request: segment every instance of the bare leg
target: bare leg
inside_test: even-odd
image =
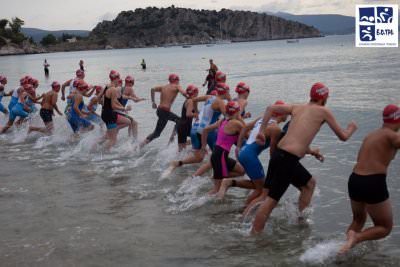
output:
[[[218,198],[223,199],[228,187],[232,186],[232,185],[234,182],[236,186],[236,181],[233,180],[235,179],[228,179],[224,178],[226,179],[222,179],[218,192]],[[235,177],[244,175],[244,168],[238,163],[236,163],[234,168],[228,175],[228,177]]]
[[[54,126],[52,122],[48,122],[50,123],[45,123],[45,127],[36,127],[30,126],[28,130],[28,134],[34,131],[40,132],[44,134],[52,134],[52,132],[54,128]]]
[[[214,186],[213,187],[208,193],[209,195],[213,195],[217,194],[220,188],[222,181],[222,179],[213,179]]]
[[[246,203],[246,206],[252,202],[255,199],[262,195],[264,182],[264,179],[258,179],[256,180],[252,180],[251,182],[254,187],[252,187],[256,190],[253,190],[249,196],[248,195],[245,205]],[[237,184],[239,183],[236,184],[239,186],[241,186]],[[250,187],[249,189],[251,189]]]
[[[105,148],[108,152],[111,148],[111,147],[115,145],[117,140],[117,135],[118,131],[116,127],[115,129],[111,129],[107,130],[106,136],[107,140],[105,146]]]
[[[242,213],[242,215],[244,218],[255,208],[262,203],[266,198],[268,194],[269,190],[263,187],[262,192],[258,197],[254,199],[247,205]]]
[[[201,176],[208,171],[212,169],[212,166],[210,161],[208,161],[208,162],[204,164],[198,169],[196,171],[194,174],[194,176]]]
[[[361,225],[361,221],[354,223],[354,219],[348,230],[347,237],[347,241],[340,250],[340,253],[345,253],[357,244],[364,241],[371,240],[376,240],[381,239],[385,237],[391,232],[393,224],[393,219],[391,203],[389,199],[377,204],[364,204],[365,206],[364,212],[369,214],[375,226],[370,227],[360,232],[357,232]],[[361,208],[362,206],[360,203],[353,205],[354,201],[352,201],[353,216],[354,214],[354,208]],[[356,211],[362,213],[361,209]],[[358,218],[361,220],[363,218]]]
[[[255,219],[251,230],[251,234],[253,235],[258,234],[262,232],[269,217],[272,212],[272,211],[276,206],[278,202],[268,196],[265,200],[261,205],[257,211]]]
[[[132,119],[131,122],[131,132],[133,139],[135,139],[136,141],[138,134],[138,122],[137,124],[136,120]]]
[[[197,163],[201,162],[204,158],[205,154],[200,150],[195,150],[192,155],[191,155],[180,161],[172,161],[170,166],[172,169],[172,171],[176,168],[181,166],[184,165],[190,164]],[[181,165],[178,163],[181,162]]]
[[[6,125],[2,128],[0,134],[4,134],[10,127],[11,129],[12,124],[13,126],[14,121],[8,121]]]
[[[308,207],[311,201],[314,191],[316,183],[315,179],[312,177],[308,182],[306,186],[302,187],[301,186],[301,190],[298,203],[299,207],[299,211],[301,212],[307,207]]]

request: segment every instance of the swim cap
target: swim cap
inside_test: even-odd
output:
[[[215,91],[216,90],[218,95],[223,95],[228,93],[229,91],[229,86],[227,84],[223,83],[217,83],[215,87]]]
[[[23,89],[27,92],[30,93],[34,92],[34,88],[33,88],[32,84],[26,83],[23,85]]]
[[[88,88],[89,87],[87,83],[86,82],[82,80],[78,80],[76,88],[81,92],[86,91]]]
[[[31,84],[32,84],[33,80],[34,79],[30,76],[28,75],[23,78],[25,78],[25,82]]]
[[[235,90],[238,94],[243,94],[250,91],[250,87],[245,83],[243,82],[239,82],[236,87]]]
[[[7,78],[4,76],[0,76],[0,83],[2,84],[6,84],[7,82]]]
[[[329,88],[324,85],[323,83],[317,82],[311,87],[310,94],[310,98],[313,100],[317,100],[315,101],[327,99],[329,95]]]
[[[52,88],[55,92],[59,92],[60,90],[61,85],[56,81],[53,81],[51,85]]]
[[[187,95],[191,97],[197,94],[198,93],[198,89],[195,85],[191,84],[187,87],[186,91]]]
[[[22,86],[27,83],[28,83],[26,79],[24,78],[26,77],[22,77],[20,80],[20,85]]]
[[[83,70],[79,69],[76,71],[76,77],[83,79],[85,76],[85,72]]]
[[[120,74],[116,71],[115,70],[111,70],[109,74],[109,77],[111,81],[113,81],[120,78]]]
[[[38,80],[33,78],[32,81],[32,85],[34,86],[38,86],[39,85],[39,81]]]
[[[103,87],[99,85],[95,85],[97,86],[94,86],[96,93],[100,93],[103,89]]]
[[[233,115],[238,112],[240,111],[240,106],[238,102],[236,101],[229,101],[226,105],[226,113],[229,115]]]
[[[210,95],[217,95],[217,90],[212,90],[210,93]]]
[[[383,111],[383,119],[384,123],[400,123],[400,107],[394,104],[390,104],[386,106]]]
[[[226,81],[226,76],[223,72],[219,71],[217,71],[215,75],[215,79],[217,83],[225,83]]]
[[[168,79],[170,83],[178,83],[179,81],[180,80],[178,75],[176,74],[170,74]]]
[[[119,79],[118,82],[118,86],[122,86],[123,83],[122,79]]]
[[[125,82],[126,83],[130,83],[134,84],[134,78],[132,76],[128,75],[127,77],[126,75]]]

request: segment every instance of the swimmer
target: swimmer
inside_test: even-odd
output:
[[[185,100],[182,106],[181,117],[177,125],[178,142],[178,146],[179,152],[186,148],[187,140],[187,136],[189,138],[192,125],[192,121],[194,116],[195,116],[196,112],[193,101],[193,97],[194,98],[198,96],[198,88],[194,85],[190,84],[186,89],[187,100]]]
[[[235,91],[238,95],[236,99],[234,100],[238,101],[239,104],[241,108],[241,113],[240,113],[243,119],[249,118],[251,117],[251,113],[250,112],[246,112],[246,108],[248,104],[248,100],[247,100],[250,93],[250,88],[247,84],[243,82],[239,82],[236,87],[235,90]]]
[[[192,123],[192,127],[190,135],[192,145],[193,153],[184,159],[177,161],[172,161],[170,166],[167,171],[167,173],[171,173],[175,168],[180,167],[184,165],[202,162],[206,154],[202,147],[202,135],[204,128],[211,124],[217,122],[221,114],[226,114],[224,99],[230,99],[229,90],[229,86],[223,83],[216,84],[217,96],[210,95],[200,96],[192,99],[195,106],[199,102],[204,102],[204,103],[197,119]],[[213,149],[217,138],[217,131],[209,131],[206,138],[207,143],[211,150]],[[211,167],[211,163],[207,164]]]
[[[231,179],[223,179],[219,195],[222,199],[229,187],[237,187],[249,189],[255,189],[248,197],[246,201],[246,206],[250,204],[255,199],[262,195],[265,175],[263,167],[258,157],[262,151],[270,147],[270,156],[275,150],[278,142],[281,136],[282,132],[278,124],[287,120],[287,115],[283,115],[278,113],[274,113],[268,123],[268,125],[263,133],[267,141],[263,146],[259,145],[255,142],[256,136],[258,133],[262,123],[262,119],[261,117],[245,125],[240,133],[237,144],[236,154],[240,163],[244,168],[246,173],[250,180],[244,179],[239,180]],[[251,131],[244,145],[242,147],[243,141],[250,130]],[[275,105],[284,104],[284,101],[276,101]]]
[[[4,113],[6,116],[9,113],[7,109],[8,108],[5,108],[1,102],[3,97],[7,96],[11,96],[11,91],[10,93],[6,93],[5,90],[5,86],[7,83],[7,78],[4,76],[0,75],[0,112]]]
[[[101,117],[103,121],[106,125],[107,131],[105,137],[99,142],[101,143],[105,140],[105,148],[108,152],[114,144],[115,145],[117,141],[118,128],[117,123],[117,115],[118,115],[116,111],[126,112],[130,110],[128,106],[128,108],[123,107],[118,100],[118,83],[120,79],[120,75],[117,71],[113,70],[109,73],[110,83],[102,92],[101,97],[103,97],[103,104]]]
[[[27,95],[26,91],[30,91],[33,90],[33,86],[29,83],[25,83],[24,85],[16,90],[15,90],[17,94],[17,102],[12,108],[9,113],[9,119],[6,125],[1,129],[0,134],[1,134],[5,133],[8,129],[12,127],[17,116],[24,120],[28,117],[30,109],[28,105],[25,104],[26,97]]]
[[[244,125],[243,121],[240,118],[240,105],[235,101],[229,101],[226,106],[226,118],[219,121],[204,128],[201,138],[202,147],[201,148],[204,154],[206,153],[207,139],[208,132],[217,129],[217,139],[210,158],[211,163],[213,170],[213,178],[214,186],[209,192],[210,196],[220,192],[222,180],[225,178],[230,177],[242,176],[245,172],[240,163],[233,159],[229,158],[229,153],[231,148],[237,141],[240,133]],[[221,198],[221,193],[217,195]]]
[[[83,109],[84,105],[83,97],[81,93],[87,91],[88,87],[89,87],[87,83],[81,80],[76,83],[76,91],[71,97],[71,108],[70,113],[67,119],[76,137],[79,132],[86,132],[90,131],[94,129],[94,126],[85,118],[90,114]]]
[[[94,85],[95,95],[90,98],[89,103],[86,107],[85,111],[89,112],[89,114],[86,118],[86,119],[103,127],[103,122],[100,115],[96,113],[97,108],[99,103],[101,103],[102,100],[101,97],[100,97],[103,90],[103,87],[99,85],[96,85],[95,87]]]
[[[343,254],[348,251],[357,244],[369,240],[376,240],[381,239],[389,235],[393,226],[393,221],[392,208],[387,187],[386,180],[387,170],[391,161],[393,160],[400,146],[400,135],[398,132],[400,128],[400,106],[392,104],[386,106],[383,111],[383,123],[382,127],[369,133],[364,139],[358,154],[357,161],[349,178],[348,183],[348,189],[353,216],[353,220],[347,230],[347,241],[341,248],[339,253]],[[374,225],[363,230],[368,216],[370,217]]]
[[[34,131],[40,132],[46,134],[52,134],[54,129],[53,118],[54,114],[53,110],[57,110],[55,111],[61,116],[63,115],[62,114],[59,110],[57,104],[58,96],[61,86],[58,82],[54,81],[51,85],[52,89],[45,93],[41,102],[40,116],[42,119],[45,125],[45,127],[32,127],[34,126],[29,127],[28,134]]]
[[[142,147],[150,142],[156,138],[158,138],[164,129],[168,121],[172,121],[176,124],[180,118],[175,114],[171,112],[171,107],[178,93],[181,93],[186,99],[186,93],[179,84],[179,76],[175,74],[170,74],[168,80],[169,80],[169,84],[162,86],[157,86],[151,89],[151,95],[152,105],[153,109],[157,109],[157,113],[158,119],[155,130],[143,141],[141,145]],[[158,107],[154,98],[156,92],[160,93],[160,104]]]
[[[299,162],[309,150],[309,146],[320,129],[322,125],[326,122],[341,141],[347,141],[357,129],[357,125],[353,122],[349,123],[346,129],[342,129],[329,109],[325,107],[329,94],[329,90],[323,83],[315,83],[310,90],[310,100],[308,104],[275,105],[268,107],[265,113],[262,124],[256,138],[256,142],[261,145],[265,145],[265,138],[264,131],[273,113],[276,112],[285,115],[291,115],[292,118],[286,135],[280,141],[269,162],[267,178],[265,182],[264,187],[269,189],[268,195],[257,211],[255,219],[251,230],[252,234],[258,234],[264,229],[265,223],[290,184],[294,185],[302,191],[304,187],[306,188],[312,176]],[[300,211],[306,207],[311,200],[313,191],[304,195],[304,199],[299,202],[299,207]]]

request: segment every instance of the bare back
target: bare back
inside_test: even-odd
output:
[[[160,104],[159,106],[164,108],[171,109],[171,107],[179,91],[179,85],[177,84],[168,84],[161,87]]]
[[[394,144],[396,139],[400,139],[397,133],[389,129],[382,128],[373,131],[366,136],[361,146],[358,156],[356,165],[354,167],[354,172],[360,175],[385,174],[389,165],[391,161],[395,157],[397,150]]]
[[[282,138],[278,145],[278,147],[299,157],[303,157],[305,155],[308,148],[324,122],[326,117],[326,108],[322,106],[311,104],[305,104],[301,105],[293,105],[291,122],[286,135]]]
[[[57,93],[56,93],[52,90],[51,90],[46,93],[45,94],[42,100],[41,105],[43,109],[52,110],[53,110],[54,105],[56,104],[57,98]]]

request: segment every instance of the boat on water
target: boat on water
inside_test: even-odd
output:
[[[190,45],[182,45],[182,48],[190,48],[192,46]]]
[[[289,39],[291,40],[286,40],[287,43],[299,43],[299,40],[297,39]]]

